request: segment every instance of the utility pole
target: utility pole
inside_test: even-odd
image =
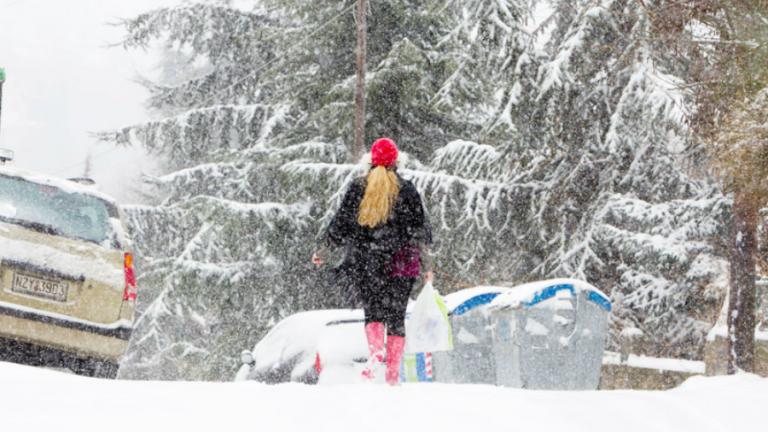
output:
[[[357,0],[356,20],[357,36],[356,59],[356,81],[354,101],[355,105],[354,128],[354,137],[353,156],[355,162],[363,155],[365,146],[364,142],[365,136],[365,84],[366,62],[366,35],[367,31],[366,14],[366,0]]]
[[[85,165],[83,175],[84,178],[91,178],[92,162],[92,154],[93,153],[89,152],[85,160]]]
[[[2,95],[3,84],[5,80],[5,71],[1,66],[0,69],[0,121],[2,117],[2,99],[3,93]]]
[[[0,148],[0,165],[3,165],[13,160],[14,156],[13,151],[6,149]],[[6,75],[4,69],[0,67],[0,117],[1,119],[2,107],[2,90]]]

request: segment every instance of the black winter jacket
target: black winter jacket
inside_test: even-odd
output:
[[[389,219],[386,223],[373,228],[362,226],[357,222],[359,206],[365,192],[366,178],[356,179],[347,190],[340,207],[330,224],[325,234],[325,240],[328,245],[347,248],[347,256],[343,265],[350,266],[369,273],[381,275],[387,272],[387,268],[393,255],[406,245],[416,245],[427,246],[432,243],[432,231],[419,194],[412,182],[404,179],[398,175],[400,190]]]

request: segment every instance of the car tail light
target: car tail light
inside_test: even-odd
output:
[[[316,372],[318,376],[321,374],[322,370],[322,365],[319,353],[316,353],[316,355],[314,367]]]
[[[124,267],[125,285],[123,297],[123,300],[136,300],[137,296],[137,290],[136,281],[133,264],[133,258],[132,254],[126,252],[124,255]]]

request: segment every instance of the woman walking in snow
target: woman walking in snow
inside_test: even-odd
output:
[[[399,368],[405,342],[405,312],[410,292],[424,266],[426,282],[434,277],[428,267],[426,248],[432,243],[431,231],[421,198],[413,183],[397,175],[398,149],[390,138],[379,138],[371,146],[371,167],[366,176],[356,179],[346,192],[340,208],[330,223],[324,238],[327,246],[346,247],[347,253],[344,264],[362,301],[365,315],[365,331],[370,355],[362,377],[372,381],[380,373],[386,358],[385,382],[393,385],[399,383]],[[314,254],[312,260],[316,266],[324,263],[324,248]]]

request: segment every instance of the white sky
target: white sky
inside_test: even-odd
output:
[[[132,81],[139,74],[152,74],[151,57],[145,52],[126,52],[121,47],[106,47],[121,40],[124,34],[122,28],[107,24],[154,8],[178,3],[182,0],[0,0],[0,66],[5,68],[8,76],[3,91],[3,107],[0,122],[0,147],[15,150],[17,167],[64,177],[82,175],[87,154],[92,154],[92,176],[104,191],[124,203],[135,201],[141,172],[153,173],[154,169],[142,150],[135,148],[117,148],[107,143],[98,143],[88,133],[117,128],[145,120],[147,116],[142,105],[147,95],[143,88]],[[546,7],[538,7],[531,24],[536,26],[547,13]]]
[[[151,73],[151,57],[142,51],[128,52],[119,47],[108,49],[107,44],[118,42],[124,34],[122,28],[107,24],[121,17],[130,17],[147,10],[180,2],[172,0],[0,0],[0,67],[6,68],[7,78],[3,89],[2,116],[0,123],[0,147],[15,150],[17,167],[64,177],[82,175],[87,154],[92,153],[92,176],[100,185],[101,189],[122,202],[134,202],[139,173],[154,171],[143,151],[135,148],[117,149],[111,144],[97,143],[89,132],[113,129],[147,119],[143,106],[146,94],[142,87],[132,81],[140,73]]]

